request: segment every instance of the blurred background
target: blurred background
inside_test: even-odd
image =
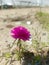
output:
[[[14,8],[19,7],[27,7],[38,6],[39,7],[40,6],[44,7],[42,6],[46,7],[44,6],[49,6],[49,0],[0,0],[0,8],[5,8],[16,7]]]
[[[2,64],[7,65],[20,65],[19,61],[17,59],[19,56],[19,54],[15,54],[18,52],[16,50],[18,49],[16,45],[16,44],[12,44],[15,39],[14,40],[11,36],[11,29],[16,26],[20,26],[20,25],[25,27],[30,31],[31,35],[31,36],[30,40],[25,42],[23,41],[22,40],[22,45],[24,48],[25,49],[28,51],[30,52],[28,53],[32,53],[36,56],[38,56],[33,60],[35,60],[34,64],[32,65],[40,65],[41,61],[41,59],[42,57],[42,61],[46,63],[48,63],[45,65],[49,65],[49,0],[0,0],[0,65],[4,65]],[[12,53],[12,52],[14,52],[13,56]],[[40,58],[39,55],[41,56]],[[27,64],[30,65],[32,64]],[[17,41],[15,42],[17,43]],[[11,58],[12,56],[12,60]],[[43,60],[44,58],[44,61]]]

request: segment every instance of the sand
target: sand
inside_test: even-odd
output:
[[[40,26],[40,24],[38,22],[36,22],[37,21],[34,16],[37,11],[40,11],[40,8],[21,8],[20,10],[18,7],[17,9],[7,9],[7,10],[5,9],[5,10],[0,10],[0,56],[2,56],[3,53],[5,53],[5,52],[9,52],[8,46],[9,44],[12,45],[13,40],[14,41],[14,39],[10,36],[10,31],[14,26],[22,25],[28,28],[33,36],[35,36],[33,35],[35,33],[35,31],[31,29],[34,28],[35,29],[38,28],[38,32],[40,32],[41,31],[41,34],[40,34],[42,36],[42,33],[43,33],[42,30],[47,33],[46,34],[48,33],[46,31],[42,29],[42,26]],[[27,19],[27,17],[24,19],[25,22],[24,22],[20,20],[20,21],[11,21],[11,18],[13,18],[13,17],[21,17],[21,16],[33,16],[30,19]],[[4,64],[5,65],[7,61],[5,57],[2,58],[2,57],[0,58],[0,65],[3,65]],[[45,9],[45,8],[41,8],[41,10],[44,12],[44,11],[49,13],[49,8],[47,8]],[[47,37],[48,35],[46,35],[46,37],[42,37],[43,39],[41,39],[41,41],[45,40],[45,42],[47,42]],[[13,62],[13,65],[21,65],[19,64],[19,61],[15,61]],[[32,24],[29,24],[27,25],[27,23],[26,22],[27,22],[27,20],[29,20],[30,21],[31,20],[31,22]],[[9,61],[7,65],[9,65]],[[8,60],[10,60],[9,58]],[[26,23],[24,24],[24,23]],[[39,30],[40,29],[40,31]],[[26,21],[25,20],[26,20]],[[40,26],[40,27],[39,26]],[[12,64],[11,65],[12,65]]]

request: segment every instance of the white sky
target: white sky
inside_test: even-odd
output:
[[[3,1],[6,5],[7,3],[12,4],[12,1],[29,1],[34,2],[41,3],[41,2],[42,1],[42,3],[46,4],[49,4],[49,0],[7,0],[3,0]]]

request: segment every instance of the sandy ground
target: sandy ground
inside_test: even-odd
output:
[[[5,10],[7,9],[1,10],[0,11],[0,16],[4,16],[7,15],[5,16],[12,14],[10,15],[14,14],[21,15],[25,15],[30,12],[32,11],[33,13],[37,11],[40,11],[40,8],[19,8],[21,9],[18,8],[16,9],[9,9]],[[41,11],[46,12],[48,12],[49,14],[49,8],[41,8]]]
[[[8,51],[9,51],[9,50],[7,46],[9,44],[13,44],[11,43],[15,40],[10,36],[10,31],[12,28],[12,27],[20,25],[22,25],[28,28],[30,31],[33,37],[35,32],[35,31],[31,29],[33,28],[37,30],[38,28],[38,32],[41,32],[40,37],[41,35],[42,39],[41,37],[41,41],[45,40],[43,41],[47,42],[48,41],[47,38],[48,35],[47,35],[47,31],[46,31],[42,29],[42,25],[41,25],[37,22],[36,21],[38,20],[34,20],[34,14],[38,11],[40,11],[40,8],[23,8],[21,9],[11,9],[7,10],[9,9],[5,10],[0,10],[0,56],[2,56],[2,54]],[[25,21],[25,25],[23,21],[17,21],[13,22],[15,21],[12,22],[8,19],[7,21],[3,20],[5,19],[9,17],[9,18],[12,17],[23,16],[21,15],[25,16],[29,15],[30,12],[32,16],[31,20],[32,18],[31,22],[32,21],[31,23],[33,24],[27,24],[27,21]],[[5,58],[3,57],[4,58],[0,58],[0,65],[4,65],[3,64],[5,65],[6,61],[7,62]],[[44,12],[44,11],[49,13],[49,8],[47,9],[48,8],[44,9],[46,8],[41,8],[43,12]],[[19,65],[18,60],[16,63],[14,60],[13,65]],[[42,37],[42,34],[45,32],[46,34],[46,36],[44,36]],[[7,65],[9,65],[8,63]],[[35,21],[35,22],[34,23],[34,21]],[[40,26],[40,27],[39,28],[39,26]],[[42,32],[42,30],[43,30],[43,31]]]

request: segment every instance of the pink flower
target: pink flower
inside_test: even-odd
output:
[[[11,30],[11,36],[16,39],[21,39],[25,41],[30,39],[31,34],[30,33],[25,27],[21,26],[18,26],[14,28]]]

